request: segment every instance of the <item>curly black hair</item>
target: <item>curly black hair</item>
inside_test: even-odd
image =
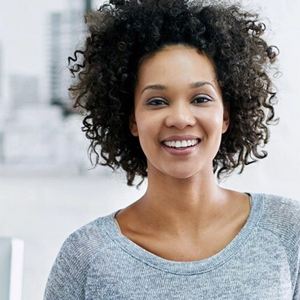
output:
[[[74,82],[69,89],[71,97],[74,101],[74,106],[85,111],[82,130],[90,141],[90,155],[96,154],[95,165],[100,164],[109,166],[115,170],[121,167],[126,173],[128,185],[133,185],[136,174],[143,179],[147,176],[147,161],[137,138],[132,135],[129,128],[129,118],[134,110],[134,94],[139,66],[142,59],[157,52],[167,45],[182,44],[196,49],[212,59],[214,63],[217,79],[221,88],[224,104],[230,106],[230,124],[228,130],[223,134],[221,144],[213,163],[214,171],[220,179],[222,174],[229,174],[238,167],[240,172],[249,164],[267,156],[267,152],[261,149],[268,143],[270,133],[267,125],[276,123],[274,110],[276,92],[270,74],[278,53],[277,48],[269,45],[262,37],[267,26],[260,21],[257,14],[245,10],[237,4],[228,4],[220,2],[177,0],[112,0],[95,11],[87,14],[88,33],[83,48],[74,51],[74,58],[69,57],[69,68],[74,78]]]

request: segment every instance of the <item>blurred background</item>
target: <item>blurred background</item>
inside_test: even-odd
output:
[[[85,11],[98,8],[102,1],[82,0],[21,0],[7,1],[1,0],[0,5],[0,236],[11,236],[23,239],[25,243],[25,254],[23,300],[42,299],[46,281],[55,258],[63,242],[68,235],[86,223],[123,207],[139,198],[145,190],[146,183],[140,189],[126,187],[125,175],[120,172],[113,174],[110,170],[103,167],[92,168],[87,156],[87,142],[81,130],[81,117],[72,113],[67,91],[70,80],[67,64],[67,58],[81,42],[85,31],[83,16]],[[242,175],[234,175],[220,183],[223,186],[245,192],[261,192],[285,195],[292,198],[300,199],[300,193],[298,187],[300,175],[300,134],[300,93],[298,79],[300,64],[298,57],[300,50],[300,2],[296,0],[275,1],[269,0],[252,1],[244,0],[240,2],[253,10],[259,11],[269,29],[268,36],[269,42],[278,46],[280,50],[279,65],[282,75],[276,80],[279,100],[277,107],[277,114],[280,118],[279,126],[272,127],[271,141],[266,149],[269,153],[268,157],[261,162],[248,166]]]

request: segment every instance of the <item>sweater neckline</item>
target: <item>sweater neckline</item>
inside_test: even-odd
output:
[[[261,217],[263,205],[263,198],[261,194],[253,194],[247,193],[250,197],[251,209],[247,221],[240,231],[230,243],[226,247],[216,254],[208,258],[196,261],[186,262],[171,261],[160,257],[148,251],[136,244],[121,233],[116,222],[115,217],[118,211],[111,214],[103,218],[104,224],[104,228],[112,241],[120,247],[120,248],[131,256],[149,266],[170,273],[174,274],[189,275],[205,273],[221,266],[241,251],[248,241]]]

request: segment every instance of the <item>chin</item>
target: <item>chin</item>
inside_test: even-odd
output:
[[[188,180],[193,178],[199,176],[200,172],[185,172],[187,171],[183,172],[176,171],[174,172],[169,172],[165,175],[168,175],[173,178],[175,179],[182,180]]]

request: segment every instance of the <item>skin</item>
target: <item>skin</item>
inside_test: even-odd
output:
[[[228,109],[223,105],[222,93],[217,81],[213,64],[209,58],[199,53],[196,49],[181,45],[167,46],[151,57],[144,60],[140,66],[135,94],[135,111],[130,120],[130,129],[133,135],[137,137],[147,158],[148,170],[148,187],[143,197],[117,214],[116,219],[123,235],[150,252],[168,260],[179,261],[193,261],[207,258],[219,252],[227,246],[242,228],[246,221],[250,211],[249,197],[245,194],[221,188],[217,185],[213,171],[213,160],[219,148],[222,135],[227,129],[230,121]],[[197,144],[177,149],[166,145],[166,141],[177,141],[192,140]]]

